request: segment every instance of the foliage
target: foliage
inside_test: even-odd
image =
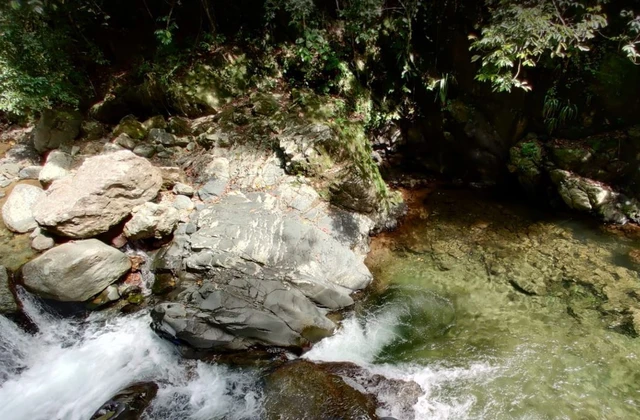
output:
[[[543,107],[543,116],[545,124],[549,133],[553,133],[556,129],[566,124],[577,117],[578,113],[578,107],[569,100],[562,100],[557,97],[557,90],[553,88],[547,91]]]
[[[601,6],[606,0],[581,1],[565,0],[528,0],[518,3],[505,0],[487,0],[491,15],[490,22],[482,28],[481,36],[472,40],[471,48],[481,54],[473,56],[473,61],[481,61],[481,69],[477,76],[477,80],[491,82],[495,91],[510,91],[513,87],[530,91],[531,85],[523,76],[523,68],[534,67],[544,58],[562,58],[590,49],[588,42],[596,36],[597,32],[609,24]]]

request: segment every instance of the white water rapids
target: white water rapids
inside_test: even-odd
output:
[[[145,419],[162,420],[258,419],[262,417],[261,393],[257,373],[241,372],[217,365],[181,359],[171,344],[161,339],[149,328],[149,315],[142,313],[106,319],[104,315],[95,312],[85,321],[72,321],[47,314],[27,293],[21,293],[25,312],[40,331],[34,335],[25,333],[12,322],[0,315],[0,420],[88,420],[97,409],[119,391],[136,382],[153,381],[159,384],[158,394],[145,414]],[[439,402],[434,391],[460,380],[489,381],[496,369],[483,363],[464,368],[429,367],[414,365],[396,365],[374,364],[374,360],[384,347],[398,338],[395,329],[399,322],[399,313],[392,308],[364,320],[354,317],[347,319],[337,334],[321,342],[303,357],[316,361],[351,361],[371,372],[397,379],[412,380],[419,384],[424,393],[410,412],[396,402],[396,397],[379,388],[377,396],[382,405],[378,414],[399,419],[463,419],[474,400],[468,398]]]

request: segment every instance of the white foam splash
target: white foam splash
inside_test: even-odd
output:
[[[41,331],[33,336],[23,332],[4,317],[0,317],[0,348],[7,351],[0,360],[3,366],[0,372],[0,418],[15,420],[63,419],[68,420],[86,420],[105,402],[123,388],[140,381],[155,381],[161,384],[158,396],[153,404],[153,410],[160,414],[151,418],[183,419],[201,419],[225,416],[233,419],[252,418],[259,409],[259,395],[249,389],[255,380],[248,374],[232,374],[222,367],[180,360],[171,344],[159,338],[149,327],[150,318],[147,314],[131,315],[108,320],[95,316],[84,322],[65,321],[48,315],[32,300],[24,299],[25,310]],[[243,395],[233,394],[234,389],[244,389]],[[252,393],[253,398],[245,398]]]

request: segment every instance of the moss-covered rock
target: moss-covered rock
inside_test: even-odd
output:
[[[297,360],[278,368],[265,378],[265,404],[266,418],[271,420],[318,419],[377,419],[375,412],[375,401],[346,384],[344,380],[338,376],[327,372],[312,362]]]
[[[510,150],[510,159],[508,167],[509,171],[517,175],[518,181],[528,194],[536,194],[541,187],[543,182],[543,159],[544,153],[542,144],[533,136],[529,137],[513,146]]]
[[[156,129],[166,129],[167,127],[167,123],[165,119],[162,115],[158,115],[150,118],[143,122],[142,125],[144,129],[148,131],[155,128]]]
[[[148,132],[148,131],[134,116],[130,115],[123,118],[120,122],[115,128],[113,132],[113,136],[117,137],[122,134],[126,134],[133,139],[141,140],[145,138]]]

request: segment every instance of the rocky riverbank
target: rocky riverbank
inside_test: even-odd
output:
[[[0,161],[4,185],[12,188],[1,211],[5,227],[33,249],[25,253],[30,261],[17,272],[16,280],[30,291],[46,299],[82,303],[93,309],[120,301],[153,306],[154,327],[163,336],[200,350],[241,350],[258,345],[303,348],[334,331],[335,325],[326,315],[354,304],[351,294],[366,287],[373,278],[363,262],[371,233],[393,226],[403,210],[402,200],[385,186],[371,157],[370,145],[363,136],[346,134],[330,123],[319,123],[287,97],[256,94],[222,108],[219,112],[197,119],[153,117],[143,121],[127,115],[114,128],[67,111],[48,111],[30,132],[15,131],[14,145]],[[140,264],[127,249],[143,249],[150,254],[148,266],[156,282],[146,285],[140,273]],[[5,281],[6,311],[17,309],[9,300],[14,286]]]

